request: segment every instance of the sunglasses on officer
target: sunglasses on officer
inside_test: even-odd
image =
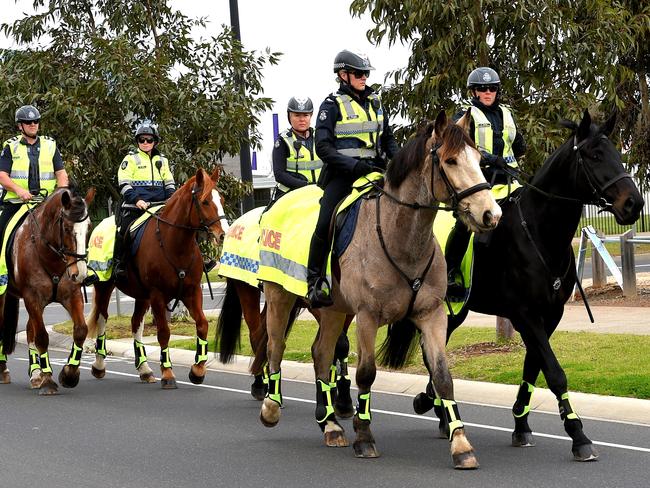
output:
[[[496,85],[481,85],[474,87],[474,89],[479,92],[491,92],[493,93],[498,91],[498,86]]]
[[[24,120],[25,121],[20,121],[21,124],[30,125],[38,125],[40,122],[40,120],[32,120],[28,121]]]
[[[364,77],[368,78],[370,74],[370,70],[355,70],[351,71],[348,71],[348,73],[353,75],[356,79],[360,79]]]
[[[143,144],[148,143],[146,144],[150,144],[154,142],[154,138],[146,137],[139,137],[138,139],[138,143]]]

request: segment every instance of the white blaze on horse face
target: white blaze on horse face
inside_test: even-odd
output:
[[[471,231],[478,232],[489,230],[496,226],[501,216],[501,209],[497,203],[489,190],[482,190],[471,195],[463,199],[459,205],[459,214],[464,222],[469,226]],[[458,193],[486,181],[484,176],[480,168],[480,154],[476,149],[466,146],[461,156],[459,153],[458,163],[460,180],[460,186],[457,181],[453,183]]]
[[[229,225],[226,217],[225,212],[221,203],[221,197],[217,189],[212,189],[212,198],[217,207],[220,222],[224,235],[228,231]]]
[[[76,254],[80,254],[82,255],[86,253],[86,245],[89,227],[91,222],[89,216],[86,219],[73,225],[73,232],[76,243]],[[76,281],[83,281],[87,275],[87,264],[85,260],[80,260],[76,263],[78,274]]]

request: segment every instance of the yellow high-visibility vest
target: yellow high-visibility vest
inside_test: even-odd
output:
[[[23,136],[16,136],[4,142],[3,146],[9,146],[12,157],[12,166],[10,176],[14,183],[25,190],[29,190],[29,172],[30,162],[28,152],[28,146],[21,142]],[[52,193],[56,186],[56,179],[53,160],[56,150],[56,142],[52,138],[45,136],[39,136],[38,139],[40,144],[39,159],[39,175],[40,187],[47,190],[48,194]],[[15,192],[7,190],[4,200],[14,199],[19,197]]]

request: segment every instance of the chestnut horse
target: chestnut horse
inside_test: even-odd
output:
[[[144,346],[142,342],[143,317],[151,305],[157,331],[157,336],[161,349],[161,386],[166,389],[177,388],[169,351],[170,330],[167,318],[167,304],[173,300],[181,300],[196,324],[197,344],[195,363],[191,368],[189,378],[195,384],[201,384],[205,376],[207,355],[207,337],[208,323],[202,309],[202,294],[201,281],[203,270],[203,261],[197,239],[197,233],[207,233],[218,241],[222,240],[228,225],[223,208],[223,200],[216,187],[220,172],[218,168],[210,177],[202,168],[171,196],[163,209],[146,222],[139,248],[128,264],[126,279],[116,281],[112,280],[96,283],[91,312],[87,319],[90,335],[97,335],[96,359],[92,367],[92,374],[99,379],[105,375],[105,329],[108,318],[108,308],[113,290],[116,286],[119,290],[136,300],[131,320],[137,369],[143,382],[156,382],[155,376],[148,365]]]
[[[62,304],[72,318],[74,325],[73,333],[74,343],[67,363],[60,373],[59,380],[64,387],[75,387],[79,380],[79,366],[87,329],[83,314],[83,299],[80,286],[87,274],[86,247],[91,222],[88,213],[88,206],[94,198],[95,190],[91,188],[83,199],[72,187],[58,189],[40,204],[28,210],[28,215],[16,231],[12,246],[7,248],[9,276],[8,289],[0,298],[0,383],[10,383],[10,377],[5,355],[14,351],[19,309],[19,298],[23,298],[29,317],[26,328],[29,351],[29,371],[32,388],[38,388],[41,395],[57,394],[57,383],[52,378],[52,370],[48,355],[49,337],[43,321],[43,310],[48,303],[57,302]]]
[[[333,279],[333,305],[321,309],[319,333],[312,347],[316,377],[316,418],[328,446],[343,447],[348,445],[343,428],[336,420],[332,403],[329,376],[336,343],[348,315],[356,315],[358,352],[357,385],[359,389],[357,411],[352,422],[356,435],[354,450],[357,457],[371,458],[379,456],[371,430],[371,387],[376,376],[375,345],[377,330],[383,324],[391,324],[390,334],[401,334],[402,327],[414,324],[422,333],[422,343],[433,372],[434,388],[444,400],[445,411],[452,424],[449,437],[454,468],[475,469],[478,464],[473,448],[467,438],[453,394],[453,384],[446,360],[445,347],[447,323],[444,302],[447,281],[445,259],[431,230],[440,202],[449,203],[470,228],[479,232],[490,230],[496,226],[501,213],[479,168],[480,154],[467,134],[468,113],[455,124],[449,124],[443,111],[437,118],[399,151],[387,169],[384,188],[373,198],[363,199],[360,205],[358,222],[351,242],[339,260],[340,279]],[[287,319],[298,297],[273,282],[264,282],[264,289],[267,305],[269,376],[269,392],[263,403],[259,419],[270,428],[279,422],[281,402],[281,362],[284,349]],[[389,355],[386,363],[396,367],[403,366],[406,354]]]

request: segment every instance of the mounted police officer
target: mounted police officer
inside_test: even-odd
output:
[[[488,67],[478,67],[470,73],[467,80],[467,87],[473,95],[470,103],[466,105],[453,117],[457,121],[467,110],[471,108],[470,134],[482,155],[481,165],[485,178],[492,186],[492,192],[497,201],[506,198],[517,185],[506,171],[506,166],[514,169],[518,168],[517,160],[526,152],[526,144],[522,135],[517,129],[511,108],[500,102],[501,86],[500,78],[496,71]],[[448,295],[457,296],[464,294],[464,288],[455,286],[460,282],[458,271],[469,240],[469,232],[463,224],[457,221],[448,241],[446,253],[449,274]]]
[[[312,308],[332,305],[330,285],[324,276],[325,264],[329,249],[329,226],[335,207],[351,190],[352,183],[358,178],[378,169],[385,170],[387,161],[397,152],[398,147],[379,96],[366,83],[372,67],[366,55],[345,50],[336,55],[333,67],[340,85],[338,91],[328,96],[320,106],[315,132],[316,152],[323,162],[319,184],[324,190],[316,229],[311,242],[308,266],[308,297]]]
[[[274,201],[290,191],[317,182],[323,164],[315,153],[313,131],[310,125],[313,112],[313,104],[310,98],[293,97],[288,102],[287,115],[291,127],[280,134],[275,143],[272,155],[274,177],[277,183],[273,199]]]
[[[14,137],[4,142],[2,152],[0,156],[0,184],[3,188],[2,197],[2,213],[0,217],[0,244],[7,223],[24,202],[28,201],[42,190],[47,190],[48,194],[52,193],[56,187],[68,187],[68,176],[61,156],[54,139],[46,136],[38,136],[41,114],[34,105],[23,105],[15,111],[15,122],[21,134]]]
[[[120,213],[114,251],[114,277],[123,278],[126,274],[126,261],[129,247],[127,236],[128,228],[133,221],[145,212],[152,202],[162,202],[168,199],[175,191],[175,182],[169,166],[168,159],[158,151],[157,147],[159,136],[157,128],[150,122],[146,121],[139,125],[135,132],[135,140],[137,144],[137,149],[129,151],[123,160],[118,171],[118,182],[123,201]]]

